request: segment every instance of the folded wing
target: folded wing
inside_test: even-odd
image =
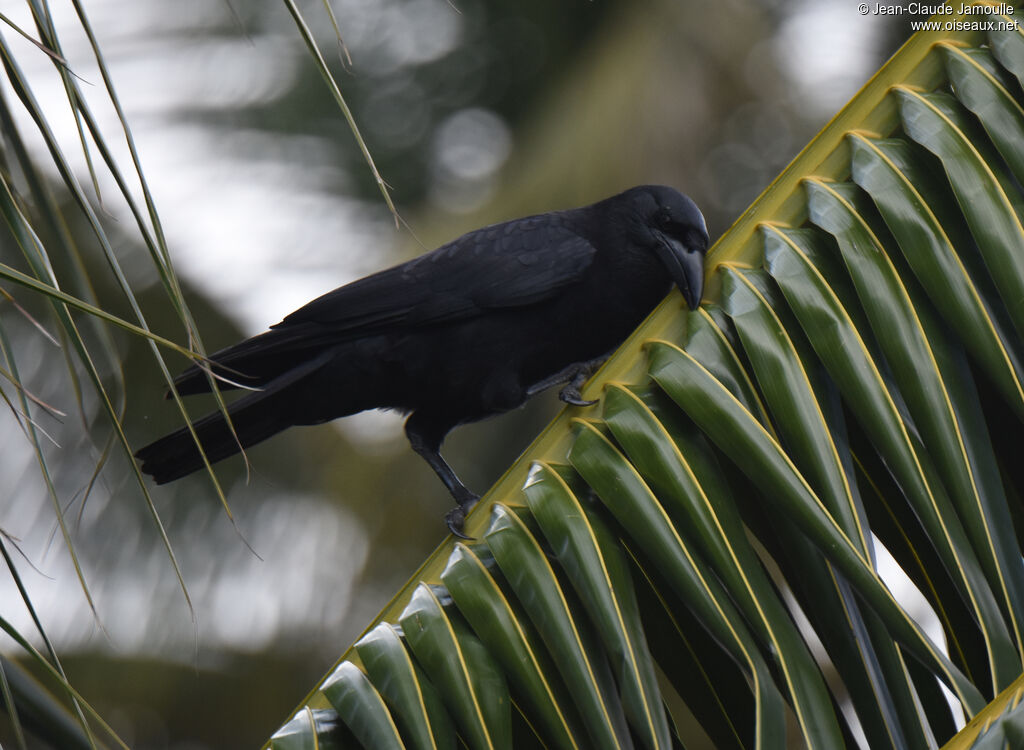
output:
[[[528,218],[476,230],[427,254],[333,290],[292,313],[268,331],[210,355],[216,366],[213,371],[243,385],[260,386],[333,345],[368,336],[397,332],[406,333],[420,327],[438,325],[486,314],[490,310],[531,305],[544,301],[565,287],[580,281],[591,267],[596,249],[588,241],[549,216]],[[174,380],[182,395],[210,390],[206,374],[195,365]]]

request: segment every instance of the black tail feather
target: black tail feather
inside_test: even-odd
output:
[[[213,463],[238,453],[241,447],[249,447],[266,439],[291,425],[290,421],[271,411],[257,409],[230,414],[236,434],[232,433],[222,413],[216,412],[207,415],[193,423],[193,428],[209,463]],[[187,428],[182,428],[140,449],[135,455],[142,462],[141,469],[144,473],[152,475],[157,484],[164,484],[187,475],[202,468],[204,464],[194,438]],[[234,404],[229,412],[235,412]]]
[[[306,380],[329,360],[331,354],[327,352],[320,356],[292,369],[284,375],[270,382],[260,390],[249,393],[230,404],[228,409],[234,434],[220,411],[213,412],[193,422],[192,426],[209,462],[213,463],[238,453],[240,449],[252,446],[295,424],[309,423],[303,407],[305,399],[295,397],[295,389],[307,389]],[[153,476],[157,484],[164,484],[203,468],[204,463],[195,440],[187,427],[169,434],[138,450],[134,456],[142,462],[141,471]]]
[[[296,362],[314,356],[323,350],[324,332],[310,323],[271,329],[271,330],[216,352],[209,356],[214,373],[241,385],[257,387],[268,383],[293,368]],[[196,365],[191,365],[174,379],[175,390],[182,396],[211,391],[206,369]],[[223,390],[230,390],[236,387],[229,382],[218,381],[218,387]]]

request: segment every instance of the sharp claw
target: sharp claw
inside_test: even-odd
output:
[[[463,532],[463,527],[466,515],[466,508],[460,505],[454,508],[446,514],[445,519],[446,524],[451,533],[458,538],[466,540],[470,540],[474,539]]]
[[[447,513],[445,517],[446,524],[451,533],[458,538],[465,540],[473,540],[474,538],[465,534],[463,531],[464,522],[469,511],[477,502],[480,498],[475,493],[471,493],[464,488],[466,495],[457,498],[458,505]]]
[[[582,397],[581,389],[594,368],[590,366],[581,366],[574,375],[559,393],[559,398],[564,402],[576,406],[583,407],[590,406],[598,402],[595,400],[587,400]]]
[[[559,398],[565,403],[581,407],[590,406],[596,404],[598,400],[587,400],[583,398],[578,388],[568,386],[559,391]]]

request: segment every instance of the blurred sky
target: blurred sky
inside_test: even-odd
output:
[[[342,72],[334,36],[319,0],[300,4],[343,88],[364,86],[356,113],[374,151],[397,165],[416,158],[415,170],[386,172],[412,231],[430,247],[484,221],[507,219],[551,194],[565,206],[619,179],[674,182],[704,206],[714,236],[720,233],[894,50],[907,31],[887,17],[861,15],[851,0],[724,0],[720,2],[565,3],[565,24],[600,11],[629,23],[603,23],[566,58],[545,49],[541,31],[506,9],[500,17],[455,0],[342,0],[331,3],[353,64]],[[179,275],[250,334],[258,333],[310,298],[423,249],[393,222],[351,145],[351,135],[311,69],[307,52],[283,4],[175,0],[92,0],[85,4],[128,118]],[[151,654],[185,663],[214,659],[219,649],[254,652],[289,639],[320,639],[325,660],[340,654],[390,592],[379,592],[370,604],[351,600],[354,584],[372,551],[366,532],[347,510],[311,491],[296,490],[287,505],[249,501],[234,530],[212,497],[184,506],[160,503],[176,528],[175,543],[195,605],[197,624],[193,623],[162,548],[130,522],[121,527],[106,514],[109,504],[131,485],[114,481],[87,506],[81,524],[102,523],[106,555],[123,561],[91,579],[105,635],[97,628],[60,541],[29,445],[12,425],[0,431],[3,474],[18,491],[0,507],[0,527],[13,536],[37,571],[21,566],[35,603],[58,648]],[[559,119],[593,77],[602,55],[632,37],[646,45],[637,57],[662,63],[634,73],[626,58],[613,63],[624,88],[643,91],[649,106],[630,114],[638,129],[605,137],[629,140],[620,150],[573,154],[568,141],[586,138],[594,123]],[[485,90],[494,81],[484,64],[455,90],[423,82],[418,72],[443,64],[480,37],[482,20],[506,23],[515,45],[503,63],[509,77],[535,75],[553,84],[520,112]],[[56,3],[52,7],[65,52],[123,166],[129,163],[86,40],[70,6]],[[83,183],[88,182],[73,122],[48,58],[4,30]],[[346,419],[339,428],[386,453],[400,442],[398,417]],[[0,577],[1,613],[25,633],[33,630],[10,578]],[[326,101],[316,127],[284,128],[304,96]],[[101,186],[111,221],[130,234],[132,220],[107,179]],[[137,253],[124,259],[132,282],[144,287],[156,281],[147,258]],[[21,3],[0,2],[4,13],[26,29],[32,28]],[[275,487],[258,484],[231,494],[272,498]],[[324,149],[332,141],[348,143],[344,159]]]
[[[344,167],[317,159],[321,139],[234,128],[227,132],[181,116],[182,110],[233,111],[249,105],[273,103],[289,90],[310,60],[284,7],[262,19],[269,25],[227,42],[223,35],[202,35],[200,30],[238,23],[228,3],[180,0],[171,14],[160,0],[95,0],[86,7],[123,103],[179,269],[184,277],[229,308],[249,333],[256,333],[310,299],[389,260],[387,246],[399,242],[382,204],[341,198],[336,185],[347,181]],[[725,52],[745,58],[736,66],[756,89],[761,77],[773,77],[765,88],[788,88],[788,101],[779,101],[752,135],[763,138],[767,131],[785,130],[786,108],[822,124],[867,80],[890,38],[884,16],[861,16],[847,0],[726,0],[733,22],[749,21],[761,35],[748,49]],[[332,4],[353,63],[351,77],[420,64],[449,54],[462,41],[463,21],[457,4],[441,0],[344,0]],[[425,141],[434,174],[427,200],[443,212],[474,210],[492,195],[506,160],[514,153],[514,137],[501,117],[484,107],[467,107],[442,120]],[[417,138],[416,112],[388,107],[386,90],[368,105],[363,130],[389,133],[393,139]],[[771,144],[792,156],[802,144],[783,132],[770,144],[734,140],[736,125],[728,122],[717,151],[707,155],[704,172],[730,166],[729,150],[755,158],[758,147]],[[73,70],[92,88],[101,85],[72,12],[55,15]],[[27,73],[50,83],[35,90],[50,112],[60,113],[62,93],[43,54],[22,54]],[[327,57],[335,61],[333,31],[312,2],[306,4]],[[78,140],[70,117],[50,122],[65,144]],[[690,24],[701,26],[702,3],[680,3]],[[744,208],[759,186],[751,184],[739,202],[712,195],[730,209]],[[107,134],[118,130],[112,109],[95,105]],[[336,138],[348,137],[339,114]],[[123,207],[113,202],[107,207],[118,216]],[[343,88],[350,76],[339,75]]]

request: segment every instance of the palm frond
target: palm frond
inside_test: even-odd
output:
[[[692,314],[673,293],[588,386],[601,406],[564,412],[486,496],[465,526],[477,541],[442,545],[268,744],[272,748],[304,747],[343,736],[365,747],[454,747],[456,735],[469,747],[509,747],[514,726],[527,726],[528,743],[548,747],[675,747],[688,741],[680,728],[692,716],[715,748],[782,748],[791,717],[806,747],[849,747],[863,737],[871,748],[929,747],[950,739],[958,719],[939,684],[967,717],[999,713],[1019,692],[985,706],[1020,676],[1024,651],[1024,570],[1014,518],[1023,490],[1015,450],[1024,412],[1021,373],[1024,245],[1022,181],[1024,37],[1018,16],[989,32],[919,32],[894,56],[721,238],[710,253],[709,299]],[[892,590],[879,548],[883,547],[917,586],[942,624],[944,643],[929,635]],[[978,748],[1015,736],[1010,720],[980,738]]]

